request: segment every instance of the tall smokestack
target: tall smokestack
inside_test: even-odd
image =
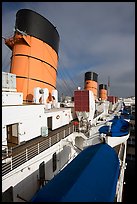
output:
[[[15,31],[14,36],[11,38],[6,40],[5,43],[12,51],[11,69],[11,73],[16,74],[17,80],[17,91],[23,92],[24,97],[24,101],[28,101],[33,102],[33,96],[34,88],[37,87],[44,88],[48,88],[49,92],[49,100],[51,100],[51,94],[53,89],[56,89],[56,79],[58,60],[59,36],[59,35],[55,27],[45,18],[39,14],[31,10],[27,9],[22,9],[17,12],[16,16]]]
[[[100,84],[99,87],[99,98],[101,98],[101,100],[107,100],[107,85],[105,84]]]
[[[98,75],[94,72],[86,72],[85,75],[85,85],[84,89],[87,90],[91,90],[93,92],[95,100],[96,98],[97,100],[97,95],[98,81]]]

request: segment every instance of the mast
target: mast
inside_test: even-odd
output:
[[[108,96],[110,96],[110,76],[108,76]]]

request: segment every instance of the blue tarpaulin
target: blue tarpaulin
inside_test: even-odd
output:
[[[124,119],[130,119],[131,117],[131,115],[125,107],[124,109],[119,111],[120,113],[121,111],[121,116],[120,117]]]
[[[112,137],[121,136],[127,135],[129,132],[129,122],[128,122],[125,120],[121,118],[114,120],[111,126]]]
[[[39,190],[31,200],[31,202],[113,202],[115,197],[116,189],[117,182],[119,174],[119,160],[117,155],[114,149],[107,144],[103,143],[90,146],[85,149],[80,153],[59,173],[51,180],[43,188]]]
[[[110,130],[111,136],[113,137],[117,137],[127,135],[129,132],[129,122],[128,122],[122,118],[115,117],[111,120],[110,120],[112,123]],[[100,133],[108,134],[109,132],[109,126],[105,125],[100,128],[99,129],[99,133],[102,134]]]

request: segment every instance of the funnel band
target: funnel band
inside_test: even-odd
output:
[[[98,74],[94,72],[86,72],[85,75],[85,81],[88,80],[89,80],[93,81],[98,82]]]
[[[51,86],[55,89],[56,89],[56,87],[49,83],[38,79],[25,77],[23,76],[16,76],[16,78],[22,78],[36,81],[46,84],[50,85]]]
[[[107,90],[107,85],[105,84],[100,84],[99,86],[99,90],[103,89]]]
[[[49,63],[45,61],[40,59],[33,56],[22,54],[14,54],[16,55],[12,55],[11,59],[12,58],[15,56],[23,56],[32,58],[40,61],[49,65],[50,66],[57,72],[56,68]]]

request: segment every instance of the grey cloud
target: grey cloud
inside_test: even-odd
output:
[[[135,71],[135,24],[135,6],[134,2],[62,2],[23,2],[17,4],[17,6],[11,7],[7,12],[4,8],[2,23],[2,32],[4,35],[14,29],[13,28],[15,19],[15,13],[22,8],[29,8],[39,13],[47,18],[58,30],[60,37],[59,62],[58,73],[59,80],[61,80],[61,74],[62,70],[70,75],[72,79],[76,81],[77,85],[81,85],[83,88],[84,74],[87,71],[96,71],[99,75],[99,83],[107,83],[108,76],[111,76],[111,86],[112,94],[123,97],[127,95],[127,93],[134,94],[135,86],[135,81],[134,77]],[[67,74],[62,74],[67,83],[72,83],[72,81],[67,78]],[[3,48],[3,59],[6,54],[7,50]],[[130,74],[130,80],[125,80],[126,76]],[[10,5],[14,5],[11,1]],[[61,88],[61,81],[60,86]]]

